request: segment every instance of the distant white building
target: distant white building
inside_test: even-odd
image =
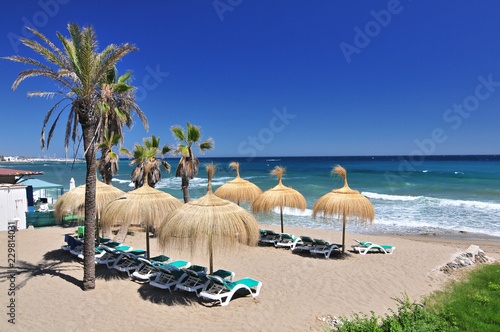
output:
[[[4,160],[7,161],[14,162],[19,160],[19,157],[17,156],[4,156]]]

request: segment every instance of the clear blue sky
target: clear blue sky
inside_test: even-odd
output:
[[[100,45],[134,43],[140,50],[126,56],[118,65],[119,71],[133,70],[139,105],[149,119],[150,130],[147,134],[139,121],[125,136],[125,147],[129,148],[151,134],[161,137],[161,143],[175,143],[169,128],[189,121],[202,127],[204,138],[213,137],[216,149],[207,153],[208,157],[231,156],[239,157],[258,156],[463,154],[499,154],[500,148],[500,2],[496,1],[344,1],[266,1],[262,0],[178,1],[100,1],[42,0],[38,1],[3,1],[0,5],[0,55],[34,56],[28,49],[16,43],[16,38],[23,35],[26,23],[36,28],[60,46],[56,36],[56,30],[67,36],[67,22],[95,26]],[[63,144],[65,116],[58,126],[51,147],[42,153],[39,140],[43,118],[55,100],[27,99],[26,92],[33,90],[52,90],[56,86],[44,79],[28,79],[14,92],[11,87],[19,72],[28,66],[0,59],[0,155],[64,156]]]

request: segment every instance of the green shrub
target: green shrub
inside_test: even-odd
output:
[[[353,318],[340,317],[342,325],[337,327],[336,331],[344,332],[385,331],[471,331],[500,332],[500,286],[498,282],[500,278],[500,264],[484,265],[477,268],[469,274],[468,279],[458,283],[453,283],[443,291],[435,293],[422,304],[411,301],[405,292],[402,298],[396,299],[398,306],[397,312],[392,311],[384,317],[377,317],[372,310],[371,316],[360,314],[353,314]]]

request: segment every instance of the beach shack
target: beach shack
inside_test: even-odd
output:
[[[52,205],[55,201],[63,192],[63,186],[36,179],[30,178],[33,175],[43,175],[43,172],[18,170],[5,168],[0,168],[0,185],[1,189],[0,202],[0,230],[7,230],[9,224],[16,220],[18,229],[23,229],[30,225],[37,227],[44,226],[55,225],[56,221],[53,212]]]
[[[38,179],[26,178],[28,179],[23,179],[18,182],[20,184],[27,185],[27,191],[29,211],[33,212],[40,209],[40,207],[44,206],[53,205],[59,196],[63,195],[63,185],[57,184],[52,183]],[[38,209],[34,208],[38,205]]]
[[[28,203],[28,212],[26,212],[26,221],[28,226],[33,225],[34,227],[51,226],[57,224],[54,214],[53,204],[63,193],[63,185],[48,182],[38,179],[27,178],[20,181],[19,183],[27,186],[26,192]]]
[[[17,229],[26,229],[26,218],[27,206],[26,185],[12,184],[7,183],[5,184],[0,184],[0,231],[7,231],[9,225],[16,225]]]

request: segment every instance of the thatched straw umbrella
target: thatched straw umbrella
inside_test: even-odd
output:
[[[236,170],[237,174],[236,178],[227,182],[216,190],[214,194],[219,197],[236,202],[239,206],[240,202],[245,202],[252,203],[262,192],[260,188],[254,184],[248,181],[241,178],[239,174],[239,163],[233,162],[228,165]]]
[[[103,211],[101,218],[103,225],[110,227],[115,224],[120,223],[121,227],[117,237],[123,240],[127,234],[130,225],[143,227],[146,231],[146,242],[147,258],[150,259],[149,230],[153,227],[156,231],[164,219],[169,213],[183,205],[180,200],[165,192],[150,187],[146,179],[142,187],[129,192],[109,203]]]
[[[305,211],[307,205],[306,201],[302,194],[290,187],[287,187],[282,184],[282,176],[286,169],[277,165],[271,172],[272,175],[276,175],[278,177],[279,181],[278,185],[266,191],[256,199],[252,205],[252,210],[255,212],[263,212],[268,213],[276,207],[280,207],[281,223],[281,233],[284,233],[283,220],[283,207],[298,208]]]
[[[345,239],[346,217],[357,222],[369,222],[371,223],[374,218],[375,214],[373,206],[370,201],[356,190],[350,189],[347,183],[346,176],[346,170],[342,167],[338,165],[331,171],[343,177],[344,181],[344,186],[339,189],[335,189],[318,199],[313,206],[313,215],[315,218],[318,213],[322,213],[324,217],[331,217],[338,216],[339,221],[342,215],[343,220],[342,249],[343,254],[345,251]]]
[[[71,214],[84,217],[85,211],[85,191],[86,185],[81,185],[65,193],[57,199],[54,209],[55,220],[62,221],[65,215]],[[110,202],[116,198],[124,194],[124,192],[119,189],[104,183],[96,179],[96,215],[98,222],[100,218],[103,208]],[[97,222],[99,228],[99,222],[98,223]]]
[[[220,251],[232,248],[238,243],[253,246],[257,245],[259,234],[259,225],[251,213],[234,203],[215,196],[212,191],[211,181],[216,167],[208,164],[207,168],[208,178],[207,194],[198,199],[190,201],[168,215],[162,224],[159,231],[159,243],[162,248],[190,248],[192,252],[197,249],[203,250],[207,247],[209,255],[210,273],[213,273],[213,250]]]

